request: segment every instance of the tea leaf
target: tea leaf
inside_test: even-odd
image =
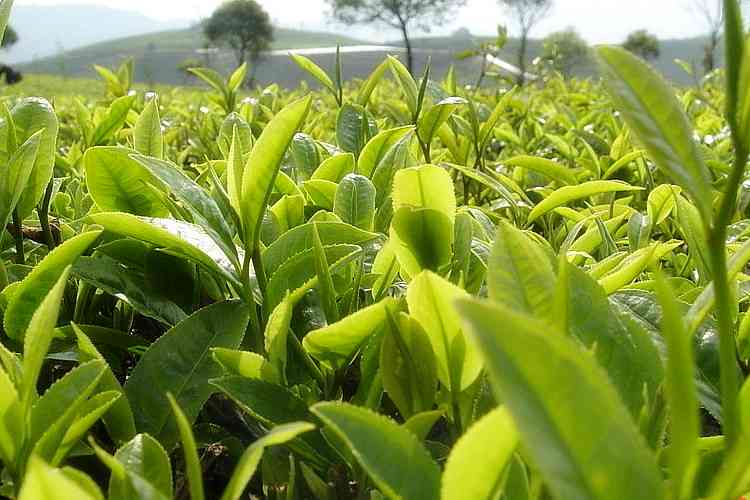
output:
[[[602,47],[597,50],[601,70],[608,90],[625,120],[647,150],[650,157],[672,180],[690,193],[704,221],[710,221],[712,200],[710,185],[710,176],[694,138],[692,128],[673,91],[663,79],[645,63],[623,49],[614,47]]]
[[[311,409],[352,451],[355,458],[385,495],[390,498],[428,499],[432,500],[439,497],[440,485],[440,472],[437,465],[412,433],[384,417],[364,409],[343,403],[333,403],[327,402],[314,405]],[[418,482],[411,480],[416,477],[421,478]]]
[[[149,347],[143,355],[125,384],[125,391],[132,406],[137,429],[142,432],[147,432],[155,437],[167,447],[172,447],[178,438],[178,430],[169,417],[170,411],[166,394],[171,393],[189,420],[193,421],[212,392],[207,380],[222,374],[220,369],[209,356],[210,348],[221,347],[237,349],[244,335],[249,315],[246,305],[232,301],[217,303],[199,310],[171,329]]]
[[[503,492],[506,472],[518,444],[519,438],[510,414],[503,408],[499,407],[489,413],[473,425],[459,440],[452,449],[445,467],[441,496],[445,500],[460,498],[470,498],[480,500],[489,500],[497,498]]]
[[[523,442],[545,478],[553,494],[562,499],[664,498],[664,488],[656,462],[637,430],[630,416],[599,366],[567,338],[548,334],[546,326],[533,317],[515,312],[498,304],[490,304],[472,300],[461,300],[458,305],[468,331],[483,355],[495,393],[502,399],[512,416]]]

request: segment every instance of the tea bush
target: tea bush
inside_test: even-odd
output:
[[[400,61],[389,57],[365,81],[345,83],[298,55],[294,61],[321,83],[321,90],[268,88],[247,95],[241,89],[247,66],[226,77],[206,68],[192,69],[212,92],[166,89],[158,95],[133,89],[133,64],[98,69],[107,94],[39,98],[13,95],[0,100],[0,216],[3,220],[0,307],[3,329],[0,357],[0,494],[21,499],[303,498],[506,499],[735,499],[750,491],[750,384],[744,383],[750,357],[750,275],[750,188],[745,171],[750,143],[750,62],[736,1],[726,0],[727,65],[695,88],[673,89],[642,61],[618,48],[597,49],[603,81],[576,81],[549,74],[538,86],[477,91],[460,87],[452,71],[443,81],[412,77]],[[12,2],[0,1],[0,27],[6,24]]]

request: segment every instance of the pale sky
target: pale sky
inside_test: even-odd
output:
[[[620,43],[629,32],[643,28],[655,33],[661,38],[672,38],[692,36],[704,33],[703,21],[689,10],[689,6],[695,0],[556,0],[556,6],[551,17],[540,25],[535,36],[571,26],[576,28],[590,43]],[[278,26],[342,32],[376,41],[398,38],[398,33],[380,29],[344,27],[331,22],[327,14],[328,9],[324,0],[259,0]],[[164,21],[183,20],[195,20],[208,15],[222,0],[16,0],[16,5],[53,4],[57,5],[90,3],[140,12],[150,17]],[[438,33],[450,32],[460,27],[467,27],[475,34],[493,34],[497,24],[507,24],[508,20],[496,0],[468,0],[467,4],[450,24],[436,31]]]

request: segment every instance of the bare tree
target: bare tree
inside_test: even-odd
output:
[[[723,0],[691,0],[690,8],[693,13],[701,19],[707,29],[707,40],[704,46],[704,53],[702,62],[705,73],[713,71],[716,67],[716,51],[721,41],[724,24]]]
[[[519,31],[519,40],[520,44],[518,56],[518,66],[520,70],[518,78],[518,82],[521,86],[525,83],[526,63],[529,35],[534,28],[549,12],[552,6],[552,0],[499,0],[500,4],[508,10],[512,17]]]
[[[466,0],[326,0],[332,9],[332,13],[335,18],[346,23],[380,23],[397,29],[401,32],[403,41],[407,52],[407,66],[410,72],[414,71],[413,51],[409,31],[415,27],[428,32],[434,26],[444,24],[455,12],[456,8],[465,5]]]

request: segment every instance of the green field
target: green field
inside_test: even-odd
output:
[[[350,55],[342,64],[365,77],[343,80],[303,55],[276,69],[279,80],[261,86],[242,85],[251,77],[245,64],[231,73],[197,67],[198,87],[137,82],[144,69],[129,61],[86,79],[28,73],[25,80],[0,95],[0,497],[16,500],[741,500],[750,496],[750,77],[750,53],[735,0],[727,0],[727,66],[690,86],[673,85],[648,64],[620,47],[596,47],[596,77],[567,77],[541,66],[537,81],[524,85],[490,79],[486,88],[466,87],[476,68],[433,59],[432,77],[414,77],[397,57]],[[435,54],[447,54],[441,40],[423,40]],[[10,4],[0,0],[0,25]]]

